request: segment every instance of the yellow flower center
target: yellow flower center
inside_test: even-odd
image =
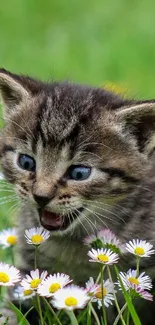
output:
[[[61,288],[60,284],[58,283],[53,283],[49,288],[49,292],[51,293],[55,293],[57,290]]]
[[[37,278],[39,279],[33,279],[30,283],[31,288],[36,289],[41,282],[41,279]]]
[[[144,255],[145,253],[144,249],[141,247],[137,247],[136,249],[135,247],[134,253],[140,255]]]
[[[138,285],[139,283],[138,279],[134,278],[136,277],[131,277],[129,278],[128,279],[131,284],[133,284]]]
[[[17,237],[13,235],[9,235],[11,236],[8,236],[7,241],[8,244],[12,246],[16,244],[17,242]]]
[[[97,292],[95,295],[96,298],[101,299],[102,299],[102,289],[98,289],[100,290],[98,291]],[[106,288],[104,286],[103,288],[103,297],[106,296],[107,292]]]
[[[38,245],[42,243],[44,239],[42,235],[38,234],[34,234],[36,235],[33,235],[31,239],[33,244],[36,245]]]
[[[97,257],[98,260],[104,263],[108,262],[109,260],[108,256],[107,255],[99,254]]]
[[[27,289],[29,290],[24,290],[23,294],[25,295],[23,296],[28,296],[32,294],[33,292],[33,290]]]
[[[72,306],[76,306],[78,303],[77,299],[74,297],[71,296],[65,299],[65,305],[69,307]]]
[[[9,282],[10,278],[9,277],[6,273],[2,272],[0,272],[0,281],[1,283],[5,283]]]

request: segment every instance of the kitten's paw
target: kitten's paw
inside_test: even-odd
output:
[[[16,316],[14,312],[9,309],[5,308],[4,307],[1,311],[0,309],[0,315],[4,315],[1,317],[0,318],[0,325],[5,324],[6,318],[7,319],[9,320],[6,323],[8,325],[18,325],[17,317]]]

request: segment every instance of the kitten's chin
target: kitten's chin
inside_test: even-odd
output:
[[[41,225],[46,229],[50,231],[64,231],[68,228],[70,227],[70,226],[83,210],[84,208],[82,207],[78,209],[76,209],[76,214],[74,214],[74,211],[65,215],[63,215],[63,216],[50,211],[46,210],[39,209],[38,212],[39,212],[40,220]],[[73,217],[74,215],[74,219]]]

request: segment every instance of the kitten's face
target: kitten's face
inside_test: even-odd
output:
[[[110,99],[103,105],[96,99],[97,90],[73,86],[65,84],[58,84],[39,88],[38,92],[32,93],[15,104],[16,108],[7,112],[5,128],[2,135],[1,144],[2,167],[7,179],[15,185],[15,189],[21,199],[35,206],[38,212],[38,218],[43,227],[51,231],[58,231],[65,232],[82,223],[85,218],[90,228],[96,222],[102,224],[108,206],[121,199],[131,192],[142,176],[146,167],[147,155],[138,149],[136,138],[130,134],[129,129],[124,126],[121,110],[115,111],[107,107]],[[16,99],[11,88],[11,104]],[[102,94],[105,100],[105,93],[98,89],[98,96]],[[117,217],[111,215],[111,220]],[[4,102],[6,97],[3,92]]]

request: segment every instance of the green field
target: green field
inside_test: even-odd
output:
[[[144,1],[146,0],[119,0],[115,1],[95,0],[89,1],[77,0],[37,0],[2,0],[0,4],[0,66],[15,72],[27,74],[48,80],[53,79],[61,80],[65,79],[100,86],[110,82],[122,87],[131,95],[137,98],[148,98],[155,97],[155,37],[154,18],[155,2],[152,0]],[[0,204],[0,228],[7,227],[11,219],[10,205]],[[1,196],[4,196],[6,192],[1,192]]]

